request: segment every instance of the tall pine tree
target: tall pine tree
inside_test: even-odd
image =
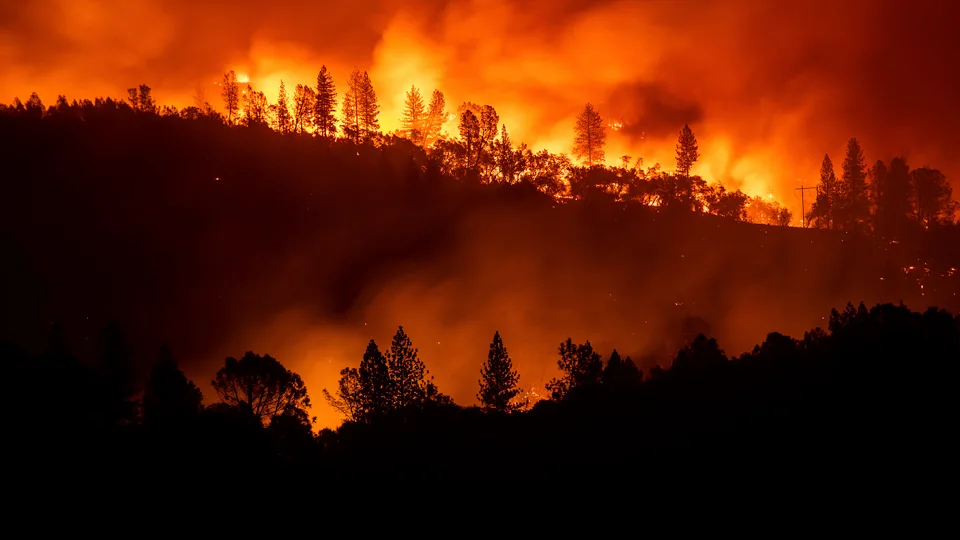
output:
[[[142,419],[145,426],[172,426],[198,417],[202,411],[202,392],[178,367],[169,348],[163,344],[157,361],[151,370],[144,392],[141,409]]]
[[[314,123],[316,127],[317,134],[323,137],[333,137],[337,130],[335,114],[337,100],[336,98],[337,94],[332,76],[324,64],[318,74],[317,80],[316,97],[316,101],[314,111]]]
[[[410,339],[400,325],[392,341],[390,350],[386,356],[386,364],[389,372],[390,386],[391,408],[398,410],[417,405],[422,405],[426,392],[425,366],[418,356],[418,350],[414,348]]]
[[[362,96],[363,78],[359,70],[354,69],[348,81],[348,89],[343,99],[342,122],[344,133],[356,143],[362,142],[363,134],[362,130],[363,100]]]
[[[410,89],[407,93],[401,123],[401,129],[406,137],[416,144],[421,145],[425,134],[427,115],[425,106],[421,95],[419,91],[414,85]]]
[[[604,150],[605,144],[605,127],[601,117],[591,103],[587,103],[576,119],[573,155],[585,161],[590,166],[603,163],[605,156]]]
[[[278,101],[276,105],[276,130],[282,134],[286,134],[292,132],[293,122],[289,109],[289,105],[283,80],[281,79],[278,96]]]
[[[700,156],[698,145],[696,138],[689,126],[685,124],[678,137],[678,142],[676,146],[676,172],[677,176],[683,179],[689,179],[693,165],[697,162]]]
[[[519,405],[511,401],[520,393],[517,385],[519,378],[518,372],[514,369],[510,358],[498,331],[497,331],[490,346],[486,363],[482,366],[477,397],[482,407],[486,409],[502,412],[516,410]]]
[[[360,87],[361,91],[361,97],[360,101],[361,107],[360,117],[362,121],[361,127],[364,139],[369,141],[380,129],[378,118],[379,112],[379,106],[375,90],[368,74],[365,70],[362,75],[361,83]]]
[[[876,232],[882,236],[894,238],[898,237],[905,233],[909,224],[912,207],[911,201],[913,194],[910,169],[904,157],[892,158],[886,174],[879,178],[875,171],[872,178],[876,204]]]
[[[832,160],[825,154],[820,171],[820,180],[817,187],[816,198],[806,219],[813,222],[817,228],[836,229],[836,215],[840,197],[840,186],[835,174]]]
[[[865,160],[863,152],[856,138],[851,138],[848,142],[846,154],[842,167],[842,176],[840,224],[842,229],[850,231],[861,230],[868,224],[870,211],[869,194],[867,189]]]
[[[428,147],[439,140],[442,128],[447,119],[447,113],[445,109],[445,99],[443,93],[438,90],[434,90],[431,99],[427,112],[426,131],[424,135],[423,146]]]
[[[359,368],[359,392],[363,402],[360,407],[366,420],[381,416],[390,410],[390,375],[386,360],[373,339],[370,339]]]

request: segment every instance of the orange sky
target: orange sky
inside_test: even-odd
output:
[[[413,83],[427,92],[440,87],[453,107],[465,100],[494,105],[516,140],[557,151],[570,151],[573,117],[584,102],[592,101],[610,121],[622,119],[628,128],[609,139],[608,162],[615,163],[625,154],[672,167],[673,147],[678,129],[689,122],[701,141],[700,174],[762,196],[771,193],[798,211],[794,187],[815,182],[823,152],[831,152],[837,165],[847,137],[860,137],[869,161],[906,153],[914,165],[929,163],[956,177],[955,97],[960,89],[955,42],[948,28],[958,9],[945,2],[843,1],[766,2],[762,0],[590,2],[579,0],[532,4],[515,0],[410,2],[363,0],[339,3],[291,2],[276,10],[253,2],[212,3],[175,0],[130,3],[122,0],[41,0],[0,7],[0,99],[7,101],[35,90],[49,103],[59,92],[71,96],[123,95],[126,87],[142,82],[153,86],[160,102],[190,105],[199,86],[216,98],[213,82],[227,69],[235,69],[272,97],[282,77],[289,88],[300,82],[312,84],[321,63],[331,68],[341,91],[351,68],[369,69],[382,103],[381,126],[396,129],[404,92]]]

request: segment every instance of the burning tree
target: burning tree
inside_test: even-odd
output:
[[[585,161],[589,167],[603,162],[605,157],[604,151],[605,143],[605,127],[601,117],[591,103],[587,103],[576,119],[573,155]]]
[[[239,110],[240,102],[240,89],[235,72],[232,70],[223,75],[223,81],[221,90],[221,94],[224,101],[225,109],[227,116],[226,120],[228,124],[232,124],[237,123],[235,119]]]
[[[407,92],[405,104],[401,121],[401,129],[406,137],[416,144],[422,144],[426,129],[426,125],[427,115],[421,94],[415,86],[411,86],[410,90]]]
[[[281,79],[278,95],[278,101],[276,105],[276,129],[279,133],[284,134],[290,133],[292,131],[293,121],[290,114],[286,92],[284,83]]]
[[[307,85],[298,84],[295,89],[293,104],[293,132],[302,133],[308,129],[313,123],[313,111],[316,100],[316,95],[313,89]]]
[[[323,65],[318,75],[317,79],[316,100],[314,110],[314,120],[317,130],[317,134],[324,137],[331,137],[336,134],[336,121],[335,117],[336,101],[336,92],[334,82],[325,65]]]
[[[343,124],[345,132],[359,144],[365,140],[369,140],[380,128],[378,120],[379,108],[377,97],[368,73],[354,70],[348,84],[348,91],[344,97],[343,106]]]
[[[840,186],[835,175],[833,164],[829,156],[825,154],[820,171],[820,179],[817,189],[817,195],[807,219],[813,222],[819,228],[834,229],[836,225],[836,210],[839,203]]]

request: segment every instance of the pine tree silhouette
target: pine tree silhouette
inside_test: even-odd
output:
[[[316,100],[314,112],[315,115],[314,120],[317,130],[317,134],[324,137],[331,137],[335,135],[337,131],[335,114],[337,102],[336,98],[337,94],[332,76],[324,64],[319,72],[317,77]]]
[[[517,385],[519,378],[518,372],[514,369],[510,358],[498,331],[494,335],[488,354],[488,358],[481,369],[481,375],[477,397],[482,407],[501,412],[516,410],[520,405],[512,402],[520,391]]]
[[[424,400],[426,387],[425,372],[425,366],[418,356],[418,350],[414,348],[410,339],[400,325],[392,341],[390,350],[386,356],[386,363],[389,373],[391,408],[396,410],[422,404]]]
[[[591,103],[587,103],[576,119],[573,155],[585,161],[590,166],[603,163],[605,156],[604,150],[606,137],[604,124],[600,115]]]

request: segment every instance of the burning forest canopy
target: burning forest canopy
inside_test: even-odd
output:
[[[0,21],[0,92],[24,98],[0,111],[5,190],[3,235],[14,256],[4,270],[4,337],[36,345],[50,320],[62,321],[78,347],[92,355],[95,336],[108,319],[121,319],[147,361],[161,342],[168,341],[193,379],[207,382],[225,357],[249,350],[271,354],[302,375],[313,393],[320,425],[334,425],[338,416],[318,400],[320,388],[334,388],[341,367],[356,364],[370,336],[385,346],[398,325],[404,325],[442,390],[461,403],[473,402],[479,367],[494,331],[499,330],[519,368],[524,388],[541,387],[556,371],[556,346],[562,339],[589,340],[605,355],[615,346],[647,368],[663,363],[700,331],[714,336],[732,353],[748,350],[772,330],[799,335],[848,301],[903,301],[917,310],[932,304],[956,310],[958,253],[945,178],[957,177],[951,142],[957,74],[945,67],[943,34],[929,30],[949,19],[939,5],[849,2],[829,7],[811,2],[786,7],[754,3],[561,3],[550,8],[458,2],[370,3],[323,9],[330,33],[240,5],[228,14],[174,1],[138,4],[87,2],[39,2],[9,7]],[[825,151],[834,158],[837,187],[845,181],[843,162],[849,136],[856,134],[864,149],[862,207],[846,218],[820,206],[811,224],[827,230],[747,225],[743,220],[800,225],[799,182],[817,186]],[[327,66],[339,93],[334,119],[342,129],[348,88],[371,89],[379,104],[376,129],[357,120],[355,131],[319,138],[315,113],[308,125],[296,125],[299,83],[313,89],[320,65]],[[403,121],[411,84],[419,89],[427,113],[436,87],[446,98],[442,140],[418,140]],[[605,131],[603,166],[588,168],[560,153],[576,152],[574,127],[581,118]],[[686,174],[674,174],[677,134],[686,123],[695,129],[700,154]],[[893,195],[873,188],[888,182],[905,188],[901,222],[879,217]],[[222,92],[232,70],[237,84],[236,119],[226,110]],[[124,99],[84,102],[85,97],[123,93],[132,81],[151,81]],[[283,79],[292,123],[282,127],[276,98]],[[924,40],[866,40],[863,35],[906,35],[924,27]],[[890,74],[897,63],[920,68],[907,77]],[[917,201],[934,192],[934,216]],[[505,125],[514,143],[498,154]],[[45,106],[27,97],[34,91],[49,97]],[[582,116],[589,100],[601,118]],[[895,155],[910,167],[898,177]],[[772,199],[797,217],[784,219]]]
[[[859,137],[870,163],[904,154],[913,166],[934,165],[953,179],[960,177],[955,129],[960,76],[955,67],[957,44],[950,36],[958,8],[946,1],[758,2],[752,0],[651,2],[565,0],[551,3],[370,0],[338,4],[296,3],[286,10],[263,10],[260,4],[236,2],[228,8],[183,0],[156,0],[134,4],[108,0],[43,0],[5,5],[0,14],[0,101],[36,91],[50,103],[61,92],[69,99],[122,94],[132,84],[150,83],[159,102],[184,107],[206,100],[220,108],[218,86],[224,72],[232,70],[275,103],[281,79],[292,97],[296,84],[313,85],[320,66],[327,65],[342,92],[353,68],[368,72],[380,97],[382,130],[398,130],[406,92],[413,84],[427,95],[439,88],[453,107],[467,101],[494,106],[516,141],[557,153],[571,151],[570,126],[586,101],[595,104],[609,124],[622,126],[609,137],[606,163],[617,164],[623,154],[671,168],[677,130],[687,123],[695,129],[704,149],[694,173],[754,196],[772,196],[798,217],[801,212],[797,187],[815,185],[822,154],[840,155],[848,138]]]

